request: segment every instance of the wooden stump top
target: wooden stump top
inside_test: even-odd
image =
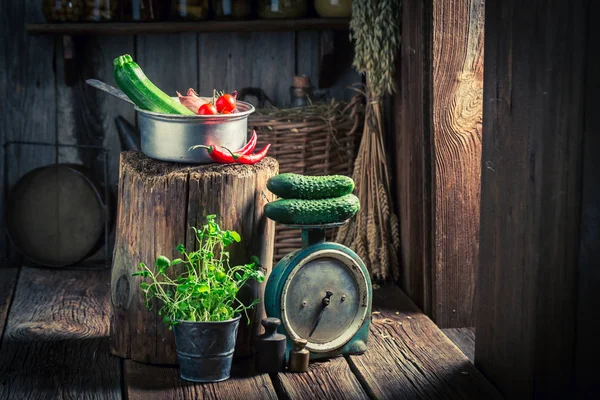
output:
[[[240,164],[182,164],[156,160],[148,157],[141,152],[135,151],[126,151],[121,153],[122,167],[127,168],[128,171],[136,173],[142,176],[150,177],[155,176],[164,176],[172,174],[190,174],[197,173],[207,175],[212,173],[220,175],[245,175],[256,174],[262,171],[271,170],[278,167],[278,163],[274,158],[266,157],[260,162],[254,165]]]

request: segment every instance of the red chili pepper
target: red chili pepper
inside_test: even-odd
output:
[[[268,144],[256,153],[252,154],[246,154],[234,153],[229,150],[224,148],[231,153],[232,157],[236,162],[244,164],[255,164],[262,160],[267,154],[272,144]]]
[[[255,131],[256,130],[253,130],[253,134],[251,138],[246,145],[236,152],[237,153],[247,155],[245,154],[250,154],[254,151],[257,141],[257,135]]]
[[[220,163],[232,163],[236,161],[233,155],[229,150],[225,151],[218,146],[214,145],[207,146],[203,145],[192,146],[189,150],[193,150],[199,148],[203,148],[207,150],[213,161]],[[251,138],[246,145],[234,153],[240,155],[246,155],[250,154],[254,151],[257,141],[257,134],[253,129],[253,134]]]
[[[219,146],[213,145],[208,146],[202,145],[191,146],[189,150],[193,150],[199,148],[203,148],[207,150],[209,155],[214,162],[221,163],[234,163],[235,161],[234,157],[228,152],[223,151]]]

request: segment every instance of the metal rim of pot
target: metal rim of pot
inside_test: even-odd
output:
[[[182,324],[221,324],[230,323],[241,319],[242,314],[238,313],[234,318],[226,320],[220,321],[193,321],[179,320],[175,320],[177,323],[177,325]]]
[[[238,112],[230,114],[202,115],[192,115],[170,114],[159,113],[141,109],[137,106],[134,107],[136,112],[146,115],[151,118],[166,121],[189,122],[203,122],[208,123],[212,122],[219,123],[234,121],[246,118],[255,111],[255,107],[251,104],[245,101],[237,100],[236,105]],[[210,98],[203,97],[201,98],[208,101]],[[175,100],[179,101],[176,97]]]

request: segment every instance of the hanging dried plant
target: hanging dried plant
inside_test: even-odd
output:
[[[389,170],[384,144],[383,95],[394,90],[394,64],[400,41],[400,0],[353,0],[352,20],[350,24],[351,36],[355,44],[355,56],[353,64],[360,73],[366,74],[367,86],[364,94],[366,98],[366,109],[364,131],[354,169],[353,178],[356,183],[356,192],[361,201],[361,210],[358,216],[340,230],[337,237],[338,241],[352,247],[363,260],[374,278],[384,280],[391,278],[398,280],[400,273],[399,259],[400,241],[398,219],[392,209]]]

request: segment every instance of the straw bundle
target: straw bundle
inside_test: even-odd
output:
[[[400,240],[398,218],[390,207],[391,201],[390,180],[386,155],[384,148],[383,97],[386,92],[391,93],[393,89],[393,72],[394,60],[400,41],[400,0],[353,0],[353,17],[350,25],[351,35],[355,42],[355,54],[354,65],[359,72],[366,74],[367,86],[364,94],[367,98],[364,131],[354,168],[353,177],[356,183],[356,191],[361,203],[361,210],[353,220],[339,231],[336,240],[353,248],[363,260],[374,278],[382,280],[390,278],[397,280],[400,274],[398,254],[400,250]]]

